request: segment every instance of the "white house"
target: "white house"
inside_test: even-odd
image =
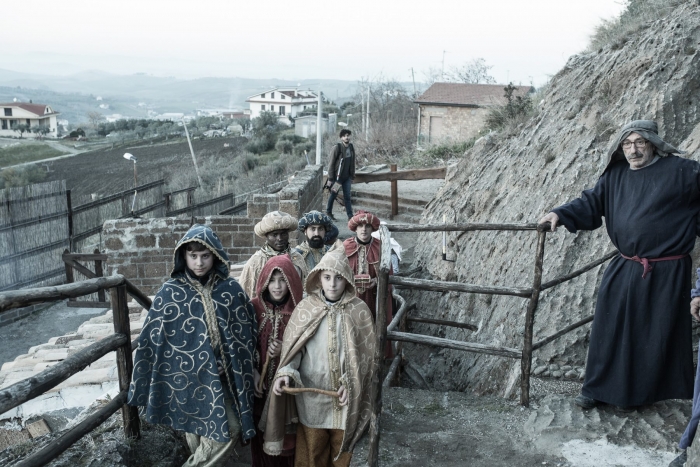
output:
[[[296,118],[297,114],[308,108],[313,108],[317,106],[318,97],[316,93],[311,91],[303,91],[296,88],[274,88],[264,92],[249,96],[247,100],[250,108],[250,119],[258,117],[262,111],[271,111],[277,113],[281,122],[290,125],[289,116]]]
[[[15,137],[19,136],[14,130],[15,126],[21,124],[27,124],[30,128],[38,126],[46,126],[49,130],[46,137],[57,137],[57,117],[59,113],[54,111],[49,105],[29,103],[14,102],[10,103],[0,103],[0,136]],[[40,135],[39,133],[32,133],[28,131],[24,133],[23,137],[36,137]]]

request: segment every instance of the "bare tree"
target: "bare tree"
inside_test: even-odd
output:
[[[496,82],[495,78],[490,75],[489,70],[494,66],[487,65],[485,60],[482,58],[476,58],[471,61],[466,63],[460,67],[453,67],[446,75],[450,82],[458,82],[476,84],[495,84]]]
[[[105,118],[100,112],[94,111],[90,111],[87,115],[91,125],[95,130],[97,128],[99,124],[105,120]]]
[[[433,84],[437,82],[446,82],[446,77],[440,68],[436,67],[430,67],[427,69],[422,71],[423,78],[423,82],[427,88]]]

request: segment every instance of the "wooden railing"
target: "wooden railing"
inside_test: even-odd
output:
[[[377,307],[377,348],[374,360],[377,369],[381,368],[385,340],[434,346],[517,359],[521,359],[521,383],[520,404],[529,407],[530,381],[533,351],[592,321],[593,315],[570,325],[552,335],[533,343],[533,330],[540,292],[572,279],[604,263],[617,255],[618,251],[613,251],[573,272],[543,283],[542,278],[545,239],[550,224],[469,224],[397,224],[380,226],[381,258],[378,274]],[[390,241],[390,232],[464,231],[476,231],[480,230],[536,231],[537,236],[532,286],[524,288],[484,286],[464,283],[416,279],[389,274],[391,250]],[[514,296],[528,299],[523,345],[521,349],[475,343],[405,332],[406,320],[477,330],[473,324],[423,318],[408,318],[410,308],[403,302],[390,324],[386,325],[386,302],[389,284],[399,287],[431,291],[445,291]],[[382,406],[381,386],[388,387],[399,369],[402,360],[401,349],[397,347],[397,354],[382,385],[379,381],[379,370],[373,379],[372,392],[373,410],[370,426],[370,446],[368,456],[369,467],[378,467],[378,460],[380,415]]]
[[[446,175],[446,167],[426,169],[397,170],[397,164],[390,164],[390,172],[374,173],[365,173],[357,172],[355,176],[354,183],[366,183],[382,181],[388,181],[392,184],[390,185],[391,201],[391,210],[390,219],[398,214],[399,203],[398,202],[398,189],[397,180],[404,180],[444,179]]]
[[[36,467],[45,465],[103,422],[121,408],[124,430],[126,438],[138,438],[140,434],[140,425],[137,408],[126,404],[133,366],[127,293],[129,282],[121,275],[97,278],[60,286],[29,289],[0,293],[0,313],[16,308],[74,298],[107,290],[110,291],[115,333],[82,349],[36,375],[13,384],[0,390],[0,413],[4,413],[48,391],[108,353],[116,350],[116,361],[119,380],[119,393],[112,401],[89,416],[81,423],[70,429],[41,449],[16,463],[13,467]],[[150,299],[136,289],[140,305],[150,305]]]

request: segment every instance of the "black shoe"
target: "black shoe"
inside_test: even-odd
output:
[[[333,221],[337,221],[337,220],[333,215],[332,213],[328,212],[326,212],[326,215]]]
[[[681,454],[676,457],[669,465],[668,467],[683,467],[687,461],[687,451],[683,450]]]
[[[586,410],[594,408],[600,405],[599,401],[585,396],[581,394],[574,399],[575,404]]]

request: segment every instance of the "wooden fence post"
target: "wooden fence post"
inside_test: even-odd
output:
[[[103,269],[102,260],[96,258],[95,263],[95,273],[96,277],[103,277]],[[100,289],[98,292],[98,302],[106,302],[106,298],[104,289]],[[97,255],[101,253],[99,249],[95,248],[93,253]]]
[[[387,310],[388,288],[389,284],[388,279],[391,266],[391,256],[390,235],[386,225],[380,225],[381,255],[377,286],[377,299],[375,328],[377,333],[374,360],[374,372],[372,377],[371,398],[373,407],[370,422],[370,444],[368,454],[368,467],[379,467],[379,458],[380,418],[382,407],[382,388],[381,373],[385,349],[387,326],[386,320]]]
[[[393,217],[398,215],[398,193],[397,184],[398,184],[397,180],[391,180],[390,185],[391,183],[391,212],[390,219],[393,219]],[[397,172],[397,164],[390,164],[390,172]]]
[[[73,267],[67,263],[65,261],[64,263],[66,274],[66,282],[69,284],[74,283],[74,278]],[[69,253],[71,252],[67,249],[66,248],[63,253],[63,255],[71,254]],[[73,297],[69,298],[69,302],[75,302],[76,298]]]
[[[74,230],[73,221],[73,216],[72,203],[71,190],[66,190],[67,213],[68,227],[69,251],[72,252],[73,250],[73,234],[74,236],[73,228]]]
[[[120,391],[128,391],[130,385],[133,369],[133,361],[131,345],[129,314],[126,288],[125,284],[120,286],[114,287],[110,290],[115,333],[124,334],[128,337],[126,344],[118,348],[116,352]],[[125,433],[126,438],[140,438],[140,422],[137,408],[124,404],[122,407],[122,414]]]
[[[538,228],[537,246],[535,260],[535,267],[533,283],[532,294],[530,298],[525,318],[524,341],[521,362],[521,394],[520,401],[522,406],[529,407],[529,400],[530,378],[532,361],[533,331],[535,314],[538,304],[542,279],[544,248],[546,237],[546,230]]]

